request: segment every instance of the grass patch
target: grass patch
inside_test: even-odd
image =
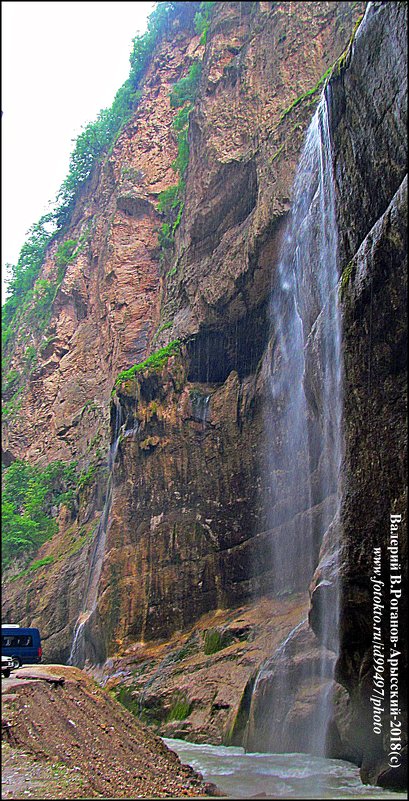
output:
[[[223,632],[218,629],[210,629],[205,632],[204,641],[204,654],[209,655],[215,653],[221,650],[226,647],[231,643],[232,639],[231,635],[227,632]]]
[[[114,388],[123,382],[132,379],[137,374],[146,370],[158,371],[165,365],[170,356],[180,352],[180,340],[173,340],[169,345],[156,351],[144,361],[131,367],[127,370],[120,372],[115,381]]]
[[[351,280],[352,275],[354,267],[354,262],[350,261],[344,269],[341,276],[341,280],[339,290],[339,296],[342,301],[345,295],[346,290]]]
[[[30,572],[35,571],[39,569],[44,566],[51,564],[55,561],[53,556],[48,556],[34,562],[34,563],[27,568],[27,572]]]
[[[333,67],[330,67],[320,78],[317,84],[312,88],[294,100],[287,109],[284,110],[281,114],[279,120],[280,123],[298,106],[305,100],[314,96],[323,86],[326,81],[329,77],[332,71]]]
[[[133,695],[132,691],[129,687],[125,686],[120,686],[117,690],[115,687],[114,693],[117,701],[118,701],[135,716],[138,716],[140,712],[140,707],[138,699]]]
[[[184,720],[188,717],[191,712],[192,708],[191,704],[185,696],[181,696],[176,699],[171,709],[168,714],[167,718],[167,722],[175,720]]]

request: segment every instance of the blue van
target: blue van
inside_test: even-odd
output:
[[[38,628],[28,628],[10,624],[3,624],[1,627],[1,651],[2,655],[12,657],[15,669],[23,664],[35,664],[41,662],[42,654],[42,650],[40,634]]]

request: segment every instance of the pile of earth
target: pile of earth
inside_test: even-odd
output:
[[[24,667],[12,673],[11,678],[2,680],[2,753],[3,759],[2,796],[10,798],[105,798],[200,797],[220,794],[213,785],[206,784],[192,768],[181,764],[178,757],[165,746],[161,739],[140,723],[126,709],[79,669],[57,665],[49,666]]]

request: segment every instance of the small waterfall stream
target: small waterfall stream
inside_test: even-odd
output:
[[[294,185],[293,203],[272,291],[270,310],[270,402],[266,424],[268,441],[268,470],[271,477],[268,526],[272,531],[274,578],[273,592],[295,592],[307,589],[315,569],[322,540],[339,513],[340,495],[339,485],[342,450],[342,390],[341,327],[337,287],[338,280],[337,233],[333,171],[327,101],[324,92],[308,130]],[[325,657],[326,648],[337,650],[338,589],[332,594],[331,608],[323,604],[320,623],[321,640],[324,647],[322,663],[315,676],[305,677],[328,683],[328,661]],[[330,715],[330,695],[323,691],[311,742],[312,753],[323,754],[325,750],[325,735]],[[291,697],[292,688],[285,686],[285,676],[277,683],[281,694]],[[336,559],[337,546],[331,541],[331,560]],[[336,565],[332,564],[332,575],[336,574]]]
[[[122,419],[121,407],[118,403],[115,408],[115,418],[114,435],[108,456],[108,464],[109,472],[105,497],[105,501],[93,544],[90,559],[82,611],[80,613],[74,629],[73,640],[67,664],[83,667],[86,660],[86,649],[85,645],[87,625],[96,608],[98,596],[98,589],[105,549],[105,544],[112,498],[112,481],[115,459],[120,439]]]

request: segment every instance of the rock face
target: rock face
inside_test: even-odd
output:
[[[59,535],[42,547],[39,556],[55,556],[52,566],[5,584],[3,615],[42,627],[46,660],[65,661],[69,655],[74,627],[83,603],[97,527],[108,491],[105,457],[110,439],[118,437],[112,476],[112,496],[96,604],[85,631],[84,658],[116,671],[121,669],[120,655],[141,647],[153,666],[127,691],[142,695],[156,681],[149,703],[161,712],[161,732],[217,741],[216,729],[236,742],[255,743],[255,713],[264,728],[271,699],[268,669],[260,674],[254,697],[264,715],[249,711],[256,670],[267,655],[265,645],[243,656],[241,678],[234,672],[234,699],[228,694],[229,668],[220,670],[220,698],[212,697],[213,685],[200,697],[200,685],[168,670],[161,686],[155,673],[164,660],[163,644],[219,609],[246,607],[254,597],[280,590],[270,545],[271,536],[292,540],[306,515],[317,532],[332,497],[318,498],[311,509],[300,490],[296,511],[289,516],[286,496],[277,502],[277,527],[271,532],[264,502],[268,493],[264,408],[267,377],[263,357],[268,347],[268,300],[289,207],[294,174],[304,134],[320,94],[320,78],[343,52],[364,4],[346,3],[217,3],[204,46],[190,27],[174,29],[159,45],[145,74],[141,104],[77,205],[68,236],[88,242],[68,268],[54,303],[49,336],[23,394],[20,414],[6,421],[4,440],[6,463],[23,456],[35,462],[77,458],[81,466],[97,466],[96,479],[79,491],[75,518],[60,510]],[[398,3],[373,3],[348,55],[337,63],[330,82],[331,126],[336,167],[342,279],[345,370],[345,427],[344,502],[339,526],[342,533],[342,639],[335,695],[338,720],[332,726],[333,752],[362,762],[362,778],[393,785],[394,777],[385,773],[385,743],[373,736],[367,702],[371,678],[372,548],[379,545],[383,554],[383,575],[388,575],[387,537],[391,512],[404,517],[403,368],[405,321],[403,306],[405,124],[405,5]],[[306,627],[307,604],[295,602],[287,618],[275,609],[279,647],[298,625],[289,649],[276,652],[271,667],[274,685],[282,668],[292,673],[295,682],[291,711],[275,710],[286,722],[286,747],[305,749],[317,694],[327,689],[299,683],[301,650],[311,664],[319,658],[318,599],[329,585],[322,582],[333,540],[316,538],[312,563],[318,568],[312,585],[311,630]],[[171,165],[178,153],[168,92],[196,60],[202,60],[202,75],[189,126],[189,159],[184,210],[171,255],[160,253],[158,193],[177,182]],[[117,373],[176,339],[182,342],[169,359],[119,383],[111,406],[111,392]],[[167,720],[181,686],[191,707],[185,726]],[[213,665],[195,654],[185,667],[204,678]],[[10,367],[19,367],[26,345],[21,335],[15,346]],[[43,267],[43,278],[56,275],[55,245]],[[299,590],[306,589],[312,574],[307,565]],[[387,643],[388,621],[384,616],[383,638]]]
[[[260,660],[278,646],[293,623],[306,613],[309,596],[305,593],[288,598],[272,599],[271,595],[262,597],[251,603],[228,610],[217,610],[204,615],[196,623],[166,640],[132,644],[119,655],[111,657],[94,674],[99,682],[114,692],[118,698],[142,720],[149,723],[162,736],[187,739],[191,742],[233,745],[241,745],[248,715],[252,687]]]
[[[316,728],[317,711],[320,705],[321,695],[332,691],[332,680],[335,656],[329,651],[323,655],[319,642],[309,627],[307,619],[298,624],[260,668],[255,679],[248,723],[245,730],[244,743],[245,748],[250,751],[260,750],[276,753],[293,752],[316,753],[314,738]],[[324,655],[325,669],[321,669]]]
[[[9,367],[21,369],[28,340],[37,348],[37,362],[28,379],[19,413],[4,420],[3,447],[11,459],[20,458],[44,462],[56,459],[70,460],[76,458],[86,465],[95,460],[97,445],[105,458],[109,441],[109,402],[114,379],[120,370],[145,359],[159,318],[161,283],[158,240],[159,215],[156,208],[158,194],[176,179],[171,165],[177,154],[177,146],[171,126],[174,110],[170,107],[169,90],[200,48],[198,36],[192,37],[191,27],[173,34],[171,48],[168,40],[162,42],[144,77],[141,101],[133,118],[102,165],[89,179],[89,184],[76,206],[69,230],[63,239],[82,243],[79,254],[69,263],[53,304],[51,320],[47,331],[38,331],[24,320],[17,337]],[[56,279],[58,242],[53,243],[42,268],[41,279]]]
[[[406,379],[407,327],[406,297],[407,285],[407,139],[406,128],[407,98],[406,7],[399,3],[372,3],[366,14],[347,62],[331,80],[332,129],[339,200],[338,209],[341,254],[344,364],[344,409],[345,443],[343,505],[341,515],[341,640],[337,676],[350,695],[349,708],[340,715],[339,725],[358,755],[363,780],[391,786],[403,786],[406,767],[406,733],[402,736],[401,768],[388,768],[390,705],[397,687],[389,671],[393,601],[389,590],[392,577],[400,576],[398,587],[407,587],[406,491]],[[402,626],[407,614],[407,593],[403,589],[399,604],[399,635],[395,645],[399,653],[399,714],[402,730],[406,732],[406,700],[407,648]],[[385,700],[381,734],[375,734],[370,698],[374,691],[377,624],[385,660],[379,664],[384,680]],[[385,583],[381,592],[384,609],[380,623],[374,617],[374,578],[378,575]],[[397,515],[398,559],[391,558],[391,515]],[[313,582],[311,621],[314,628],[315,595]],[[319,565],[316,578],[323,573]],[[350,720],[345,726],[345,712]]]
[[[67,237],[86,243],[69,266],[55,299],[49,331],[37,336],[37,367],[28,378],[19,414],[6,418],[3,443],[7,462],[23,457],[40,462],[77,458],[81,467],[97,466],[96,479],[79,492],[77,518],[61,517],[59,538],[43,547],[38,556],[55,556],[52,567],[8,584],[3,606],[5,618],[28,619],[42,627],[46,658],[66,660],[86,583],[86,569],[105,498],[110,393],[117,372],[143,360],[149,351],[175,337],[186,338],[183,378],[174,380],[167,370],[148,391],[139,413],[147,416],[145,438],[125,438],[117,458],[123,465],[115,479],[107,557],[102,571],[100,609],[109,622],[97,656],[101,658],[127,637],[164,635],[217,605],[235,603],[267,588],[272,573],[261,503],[262,454],[257,451],[262,435],[261,396],[264,376],[256,370],[267,340],[267,308],[271,271],[277,253],[304,130],[319,95],[316,83],[344,48],[361,7],[355,3],[217,4],[205,48],[190,26],[174,28],[158,46],[145,76],[140,106],[77,205]],[[189,129],[190,152],[184,213],[177,236],[175,261],[160,268],[158,194],[177,180],[171,165],[178,152],[169,97],[171,86],[199,59],[203,59],[202,78]],[[20,330],[9,367],[17,368],[23,360],[25,330]],[[55,242],[43,266],[42,277],[51,280],[57,272]],[[165,573],[155,575],[148,542],[154,543]],[[115,588],[128,594],[129,610],[117,597]],[[165,552],[172,542],[173,563]],[[134,455],[142,471],[136,477]],[[158,403],[158,416],[147,406]],[[155,477],[151,487],[143,475]],[[135,492],[129,493],[129,482],[135,482]]]

